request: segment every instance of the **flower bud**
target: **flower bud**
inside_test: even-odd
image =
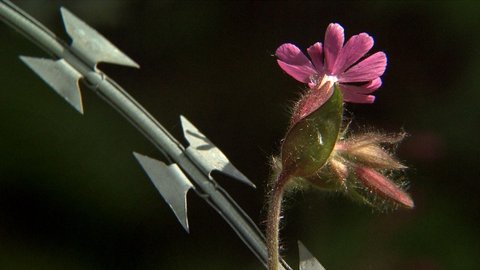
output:
[[[312,175],[319,171],[325,164],[329,158],[338,138],[342,120],[343,106],[343,102],[341,92],[336,86],[333,93],[329,99],[318,108],[309,114],[298,120],[289,130],[283,142],[281,152],[282,168],[287,175],[299,177],[307,177]],[[325,83],[322,87],[316,90],[325,92],[330,91],[331,83]]]
[[[403,206],[407,208],[414,208],[414,203],[410,196],[406,193],[389,179],[384,176],[376,171],[370,168],[360,166],[355,168],[355,173],[359,181],[360,181],[368,188],[372,191],[386,199],[390,199]]]
[[[397,143],[404,138],[405,134],[401,134],[397,136],[388,136],[376,133],[368,133],[355,137],[355,138],[337,142],[335,149],[348,160],[355,163],[378,169],[405,169],[406,167],[394,158],[380,145],[383,144],[393,144]]]
[[[413,208],[414,204],[412,200],[409,196],[403,189],[399,181],[393,181],[384,175],[392,172],[401,170],[406,168],[381,146],[384,144],[393,144],[397,143],[404,138],[405,134],[401,134],[394,136],[371,132],[356,136],[351,136],[347,138],[339,138],[326,165],[319,171],[315,175],[305,178],[310,184],[323,190],[342,191],[347,195],[353,199],[370,205],[379,209],[391,207],[402,206],[406,208]]]

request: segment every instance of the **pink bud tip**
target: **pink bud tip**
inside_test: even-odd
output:
[[[360,181],[366,186],[370,188],[375,192],[386,199],[390,199],[407,208],[414,208],[414,203],[410,196],[399,187],[390,180],[381,174],[374,170],[366,167],[356,167],[355,171]]]

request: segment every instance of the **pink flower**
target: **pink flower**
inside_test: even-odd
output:
[[[281,45],[276,51],[277,61],[281,68],[288,74],[300,82],[307,83],[312,91],[321,88],[324,83],[329,82],[338,86],[342,92],[345,101],[355,103],[373,103],[375,98],[371,93],[380,87],[382,83],[380,77],[384,72],[386,68],[387,60],[385,53],[381,52],[377,52],[365,58],[363,58],[372,47],[374,42],[372,37],[365,33],[352,36],[344,46],[344,30],[339,24],[331,23],[326,30],[324,46],[318,42],[308,48],[307,51],[311,61],[304,55],[299,48],[292,44],[288,43]],[[311,112],[323,104],[330,95],[321,95],[323,100],[306,102],[310,108],[303,108],[303,111]]]

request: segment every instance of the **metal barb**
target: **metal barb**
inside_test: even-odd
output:
[[[95,68],[97,62],[107,62],[137,67],[138,65],[122,53],[100,34],[65,9],[61,9],[67,31],[73,41],[71,47],[57,37],[36,20],[7,0],[0,0],[0,19],[25,36],[52,56],[55,60],[26,57],[21,57],[22,60],[79,111],[83,112],[80,92],[78,88],[78,80],[84,77],[88,86],[129,121],[169,159],[176,163],[169,165],[139,154],[133,153],[174,212],[180,222],[188,233],[188,223],[186,205],[186,193],[195,185],[194,190],[212,207],[221,215],[265,267],[268,259],[264,237],[257,226],[225,190],[214,181],[210,175],[212,170],[218,170],[254,187],[252,182],[234,167],[220,150],[216,147],[196,128],[186,118],[182,117],[182,124],[185,136],[191,145],[186,149],[151,115],[132,97],[115,82]],[[281,260],[282,269],[292,270],[285,261]]]
[[[320,263],[306,248],[300,241],[298,241],[299,253],[299,258],[300,262],[299,269],[302,270],[325,270],[325,269]]]
[[[221,151],[184,116],[180,116],[185,139],[190,143],[186,150],[187,155],[199,166],[201,167],[205,174],[209,175],[214,169],[232,177],[237,180],[254,188],[257,187],[248,178],[235,167]]]
[[[194,188],[192,184],[175,162],[169,166],[162,162],[140,154],[133,152],[134,156],[143,168],[157,189],[173,211],[179,221],[187,232],[189,232],[189,227],[187,213],[187,202],[186,197],[189,190]]]
[[[64,59],[56,60],[23,56],[19,56],[21,60],[36,73],[62,97],[78,111],[83,115],[83,107],[80,89],[78,82],[82,75],[68,63]]]
[[[121,51],[109,41],[94,29],[89,26],[65,8],[60,8],[66,31],[72,39],[72,42],[70,48],[79,55],[83,56],[84,59],[91,68],[95,68],[98,62],[103,62],[139,68],[139,65]]]

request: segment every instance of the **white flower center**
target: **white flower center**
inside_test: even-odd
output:
[[[333,84],[335,84],[338,80],[339,79],[335,76],[325,75],[324,76],[322,80],[322,84],[328,81],[332,83]]]
[[[338,82],[338,78],[336,76],[330,75],[326,75],[326,74],[321,77],[317,74],[310,76],[310,83],[311,87],[314,86],[316,87],[314,88],[321,88],[325,83],[330,82],[331,85],[333,85]]]
[[[321,89],[327,82],[331,87],[334,85],[338,82],[338,80],[337,76],[328,75],[326,74],[321,77],[317,74],[315,74],[310,76],[310,82],[308,85],[309,87],[317,89]]]
[[[330,87],[334,85],[338,80],[339,79],[335,76],[325,75],[321,78],[321,81],[318,80],[318,79],[314,81],[311,82],[314,83],[316,88],[318,89],[322,88],[327,82],[330,86]]]

